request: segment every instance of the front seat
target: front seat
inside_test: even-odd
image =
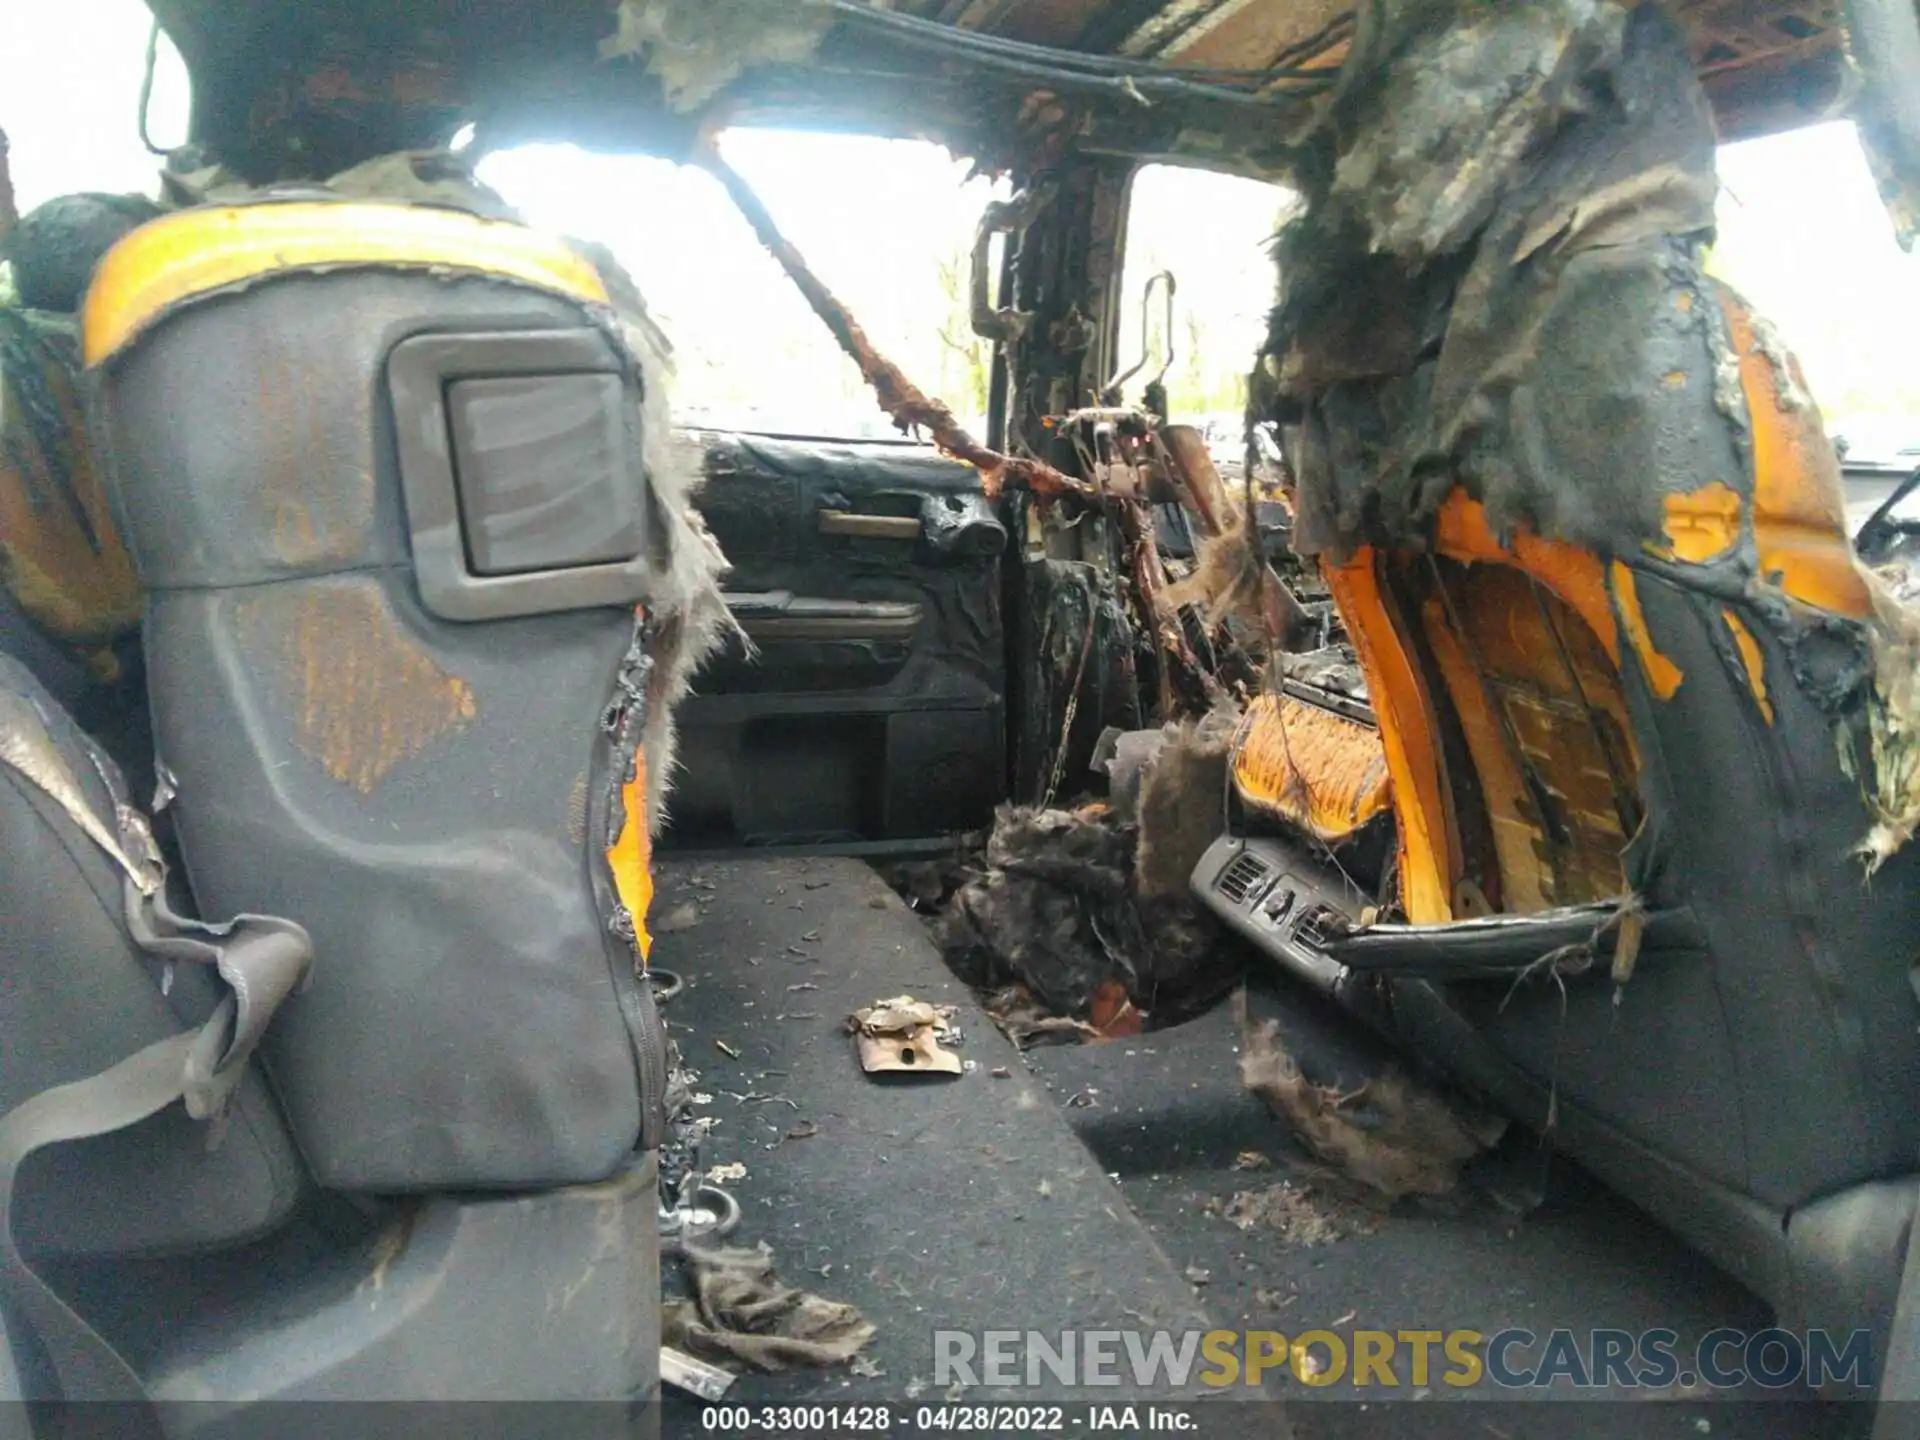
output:
[[[664,733],[660,623],[648,600],[672,529],[650,482],[648,437],[665,412],[596,267],[564,242],[456,210],[306,197],[179,211],[132,232],[100,264],[82,318],[91,447],[111,491],[111,534],[136,567],[157,769],[185,875],[162,888],[145,820],[111,764],[19,666],[1,670],[0,817],[13,827],[0,884],[7,1036],[0,1157],[21,1157],[0,1291],[52,1368],[31,1381],[35,1394],[161,1402],[144,1419],[156,1434],[194,1431],[214,1412],[170,1402],[335,1399],[648,1400],[659,1384],[657,1172],[666,1047],[645,974],[650,768]],[[191,1048],[186,1107],[127,1113],[128,1074],[151,1102],[173,1045]],[[298,952],[298,975],[262,973],[231,953],[260,934]],[[103,1139],[73,1133],[77,1078],[83,1119],[99,1120]],[[213,930],[184,917],[189,908],[240,920]],[[215,1094],[196,1091],[210,1045]]]
[[[1736,363],[1747,445],[1727,458],[1734,481],[1668,495],[1665,544],[1610,560],[1523,532],[1501,544],[1478,503],[1459,490],[1442,506],[1430,551],[1364,549],[1327,572],[1366,669],[1393,779],[1407,926],[1372,927],[1328,948],[1337,959],[1390,985],[1402,1017],[1423,1040],[1490,1088],[1515,1098],[1508,1065],[1531,1082],[1521,1104],[1574,1150],[1761,1292],[1817,1323],[1885,1325],[1920,1159],[1913,1081],[1920,1055],[1912,979],[1911,918],[1920,902],[1920,857],[1899,849],[1869,877],[1864,846],[1879,820],[1868,721],[1877,699],[1873,592],[1848,543],[1837,465],[1793,366],[1732,293],[1714,284],[1700,296],[1719,308]],[[1568,940],[1595,952],[1549,980],[1540,960]],[[1630,914],[1643,937],[1620,969],[1617,918]]]
[[[560,1185],[604,1179],[636,1145],[656,1146],[665,1046],[632,942],[607,925],[619,881],[606,858],[621,833],[647,824],[625,809],[645,710],[648,517],[639,378],[594,267],[562,243],[519,227],[425,206],[270,201],[235,208],[185,211],[138,230],[105,258],[85,310],[86,358],[95,378],[94,425],[148,600],[145,633],[157,749],[176,784],[175,825],[202,906],[300,915],[313,933],[325,976],[274,1031],[268,1060],[306,1159],[323,1187],[381,1193]]]

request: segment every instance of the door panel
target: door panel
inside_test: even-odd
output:
[[[756,653],[734,644],[707,664],[681,714],[683,768],[676,785],[670,842],[683,847],[819,845],[850,849],[883,849],[983,825],[1004,788],[1005,657],[998,569],[1007,538],[971,469],[906,443],[833,443],[709,433],[701,510],[733,567],[727,583],[730,606]]]

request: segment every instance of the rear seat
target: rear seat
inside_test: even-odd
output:
[[[131,934],[122,868],[53,795],[11,762],[0,769],[0,1012],[0,1115],[49,1088],[94,1076],[159,1040],[206,1023],[225,991],[209,965],[166,964],[142,949]],[[39,1151],[24,1163],[14,1198],[13,1228],[24,1252],[74,1258],[184,1253],[237,1243],[265,1233],[288,1215],[303,1189],[302,1168],[277,1107],[259,1075],[248,1073],[231,1099],[220,1145],[210,1148],[208,1131],[177,1105],[124,1130]],[[109,828],[127,795],[116,764],[75,725],[66,707],[21,662],[0,654],[0,752],[33,764],[39,728],[84,807]]]

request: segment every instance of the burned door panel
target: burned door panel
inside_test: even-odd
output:
[[[675,804],[674,842],[684,846],[823,845],[858,848],[934,838],[982,824],[1004,786],[1004,647],[998,565],[1007,538],[972,469],[901,443],[832,443],[718,434],[703,436],[707,478],[700,508],[731,563],[728,603],[752,649],[737,642],[707,664],[682,715],[684,771]]]

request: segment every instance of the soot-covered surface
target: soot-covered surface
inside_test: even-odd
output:
[[[1596,1180],[1557,1159],[1548,1167],[1534,1137],[1515,1133],[1474,1167],[1457,1193],[1443,1201],[1404,1201],[1385,1216],[1316,1178],[1279,1123],[1239,1082],[1240,1038],[1230,1006],[1182,1026],[1102,1045],[1033,1049],[1028,1064],[1176,1267],[1208,1272],[1202,1298],[1224,1327],[1300,1333],[1310,1329],[1534,1330],[1674,1328],[1680,1356],[1716,1326],[1757,1332],[1769,1323],[1764,1305]],[[1299,1440],[1355,1436],[1487,1437],[1662,1436],[1808,1437],[1865,1434],[1864,1408],[1823,1404],[1796,1391],[1791,1404],[1762,1404],[1752,1391],[1729,1399],[1673,1390],[1576,1406],[1483,1400],[1491,1386],[1467,1394],[1435,1383],[1422,1392],[1402,1373],[1401,1400],[1384,1403],[1349,1386],[1291,1387],[1289,1420]],[[1386,1056],[1316,998],[1278,978],[1256,983],[1248,998],[1252,1018],[1278,1017],[1286,1044],[1312,1077],[1350,1089],[1381,1069]],[[1283,1182],[1309,1186],[1305,1201],[1245,1231],[1229,1219],[1236,1193],[1264,1191]],[[1496,1198],[1544,1188],[1545,1204],[1524,1216]],[[1562,1388],[1544,1398],[1560,1401],[1582,1398]]]
[[[1548,1173],[1531,1138],[1512,1136],[1446,1201],[1406,1201],[1383,1217],[1313,1175],[1277,1120],[1240,1083],[1238,1033],[1230,1005],[1177,1028],[1104,1044],[1015,1052],[941,963],[920,922],[867,866],[846,860],[679,861],[660,866],[655,961],[690,981],[665,1014],[718,1124],[706,1145],[703,1165],[745,1164],[745,1176],[727,1181],[744,1206],[735,1244],[770,1243],[784,1281],[861,1307],[878,1329],[859,1366],[743,1377],[729,1401],[932,1401],[932,1330],[1110,1328],[1351,1329],[1676,1329],[1680,1355],[1718,1325],[1758,1331],[1768,1323],[1763,1305],[1598,1182],[1557,1161]],[[1864,1414],[1807,1399],[1783,1406],[1728,1402],[1697,1391],[1569,1405],[1483,1399],[1405,1377],[1393,1401],[1343,1385],[1310,1390],[1285,1379],[1268,1391],[1295,1400],[1284,1421],[1301,1440],[1370,1436],[1516,1440],[1520,1437],[1820,1437],[1865,1434]],[[950,1081],[879,1081],[861,1073],[840,1022],[855,1008],[901,993],[956,1007],[971,1072]],[[1279,1018],[1287,1044],[1313,1078],[1352,1087],[1379,1070],[1384,1058],[1346,1022],[1282,980],[1255,981],[1250,1013]],[[1228,1406],[1195,1434],[1286,1433],[1269,1407]],[[1234,1224],[1236,1194],[1262,1195],[1284,1182],[1309,1186],[1303,1203],[1285,1194],[1248,1230]],[[670,1391],[664,1433],[697,1433],[699,1405]],[[1539,1188],[1544,1173],[1547,1204],[1524,1215],[1497,1200]]]
[[[671,931],[656,940],[653,963],[684,975],[688,987],[665,1007],[668,1026],[719,1121],[705,1145],[704,1166],[745,1164],[745,1176],[726,1181],[744,1210],[733,1244],[770,1243],[785,1281],[861,1307],[878,1329],[858,1366],[743,1378],[728,1398],[746,1402],[932,1400],[933,1330],[1207,1327],[1192,1287],[1170,1266],[1021,1059],[944,967],[922,924],[867,866],[845,859],[674,862],[659,867],[655,919]],[[851,1011],[900,994],[959,1007],[960,1053],[975,1068],[953,1079],[864,1075],[841,1025]]]

